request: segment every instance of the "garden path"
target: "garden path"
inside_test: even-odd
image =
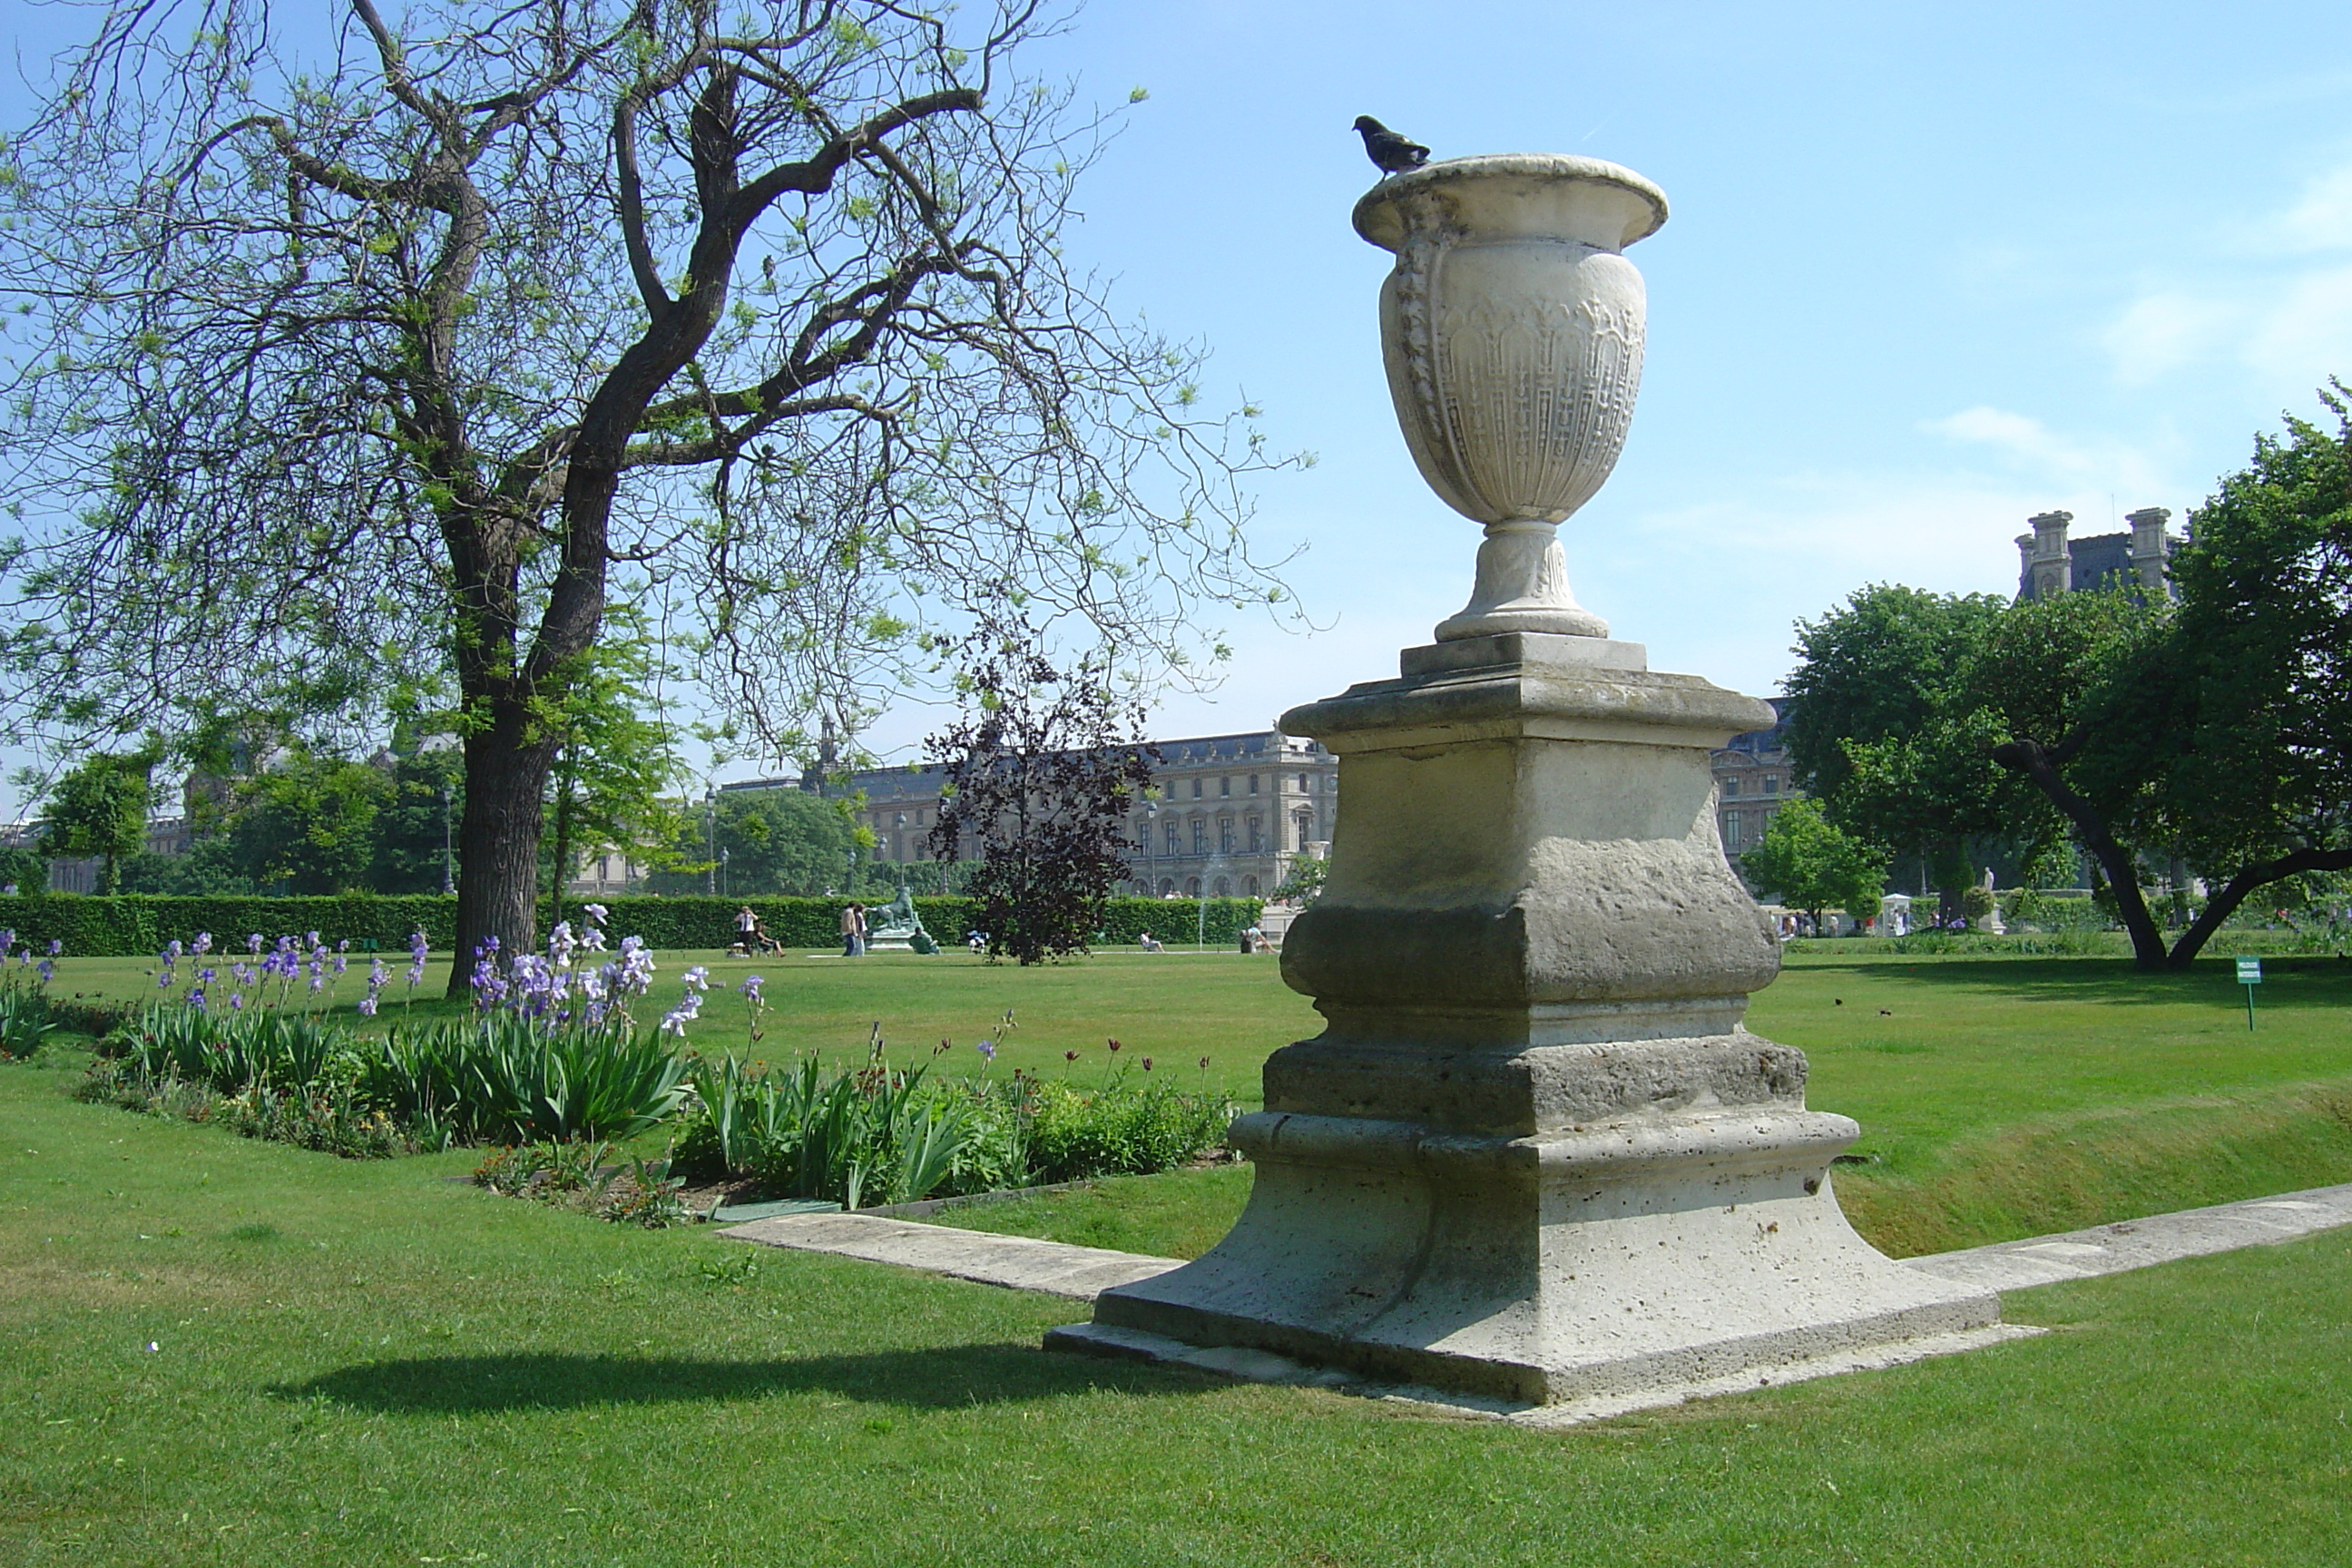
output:
[[[2074,1232],[1906,1259],[1908,1266],[1955,1281],[2008,1290],[2111,1273],[2295,1237],[2352,1224],[2352,1183],[2112,1224]],[[787,1215],[722,1228],[719,1237],[894,1264],[984,1283],[1089,1300],[1103,1289],[1155,1276],[1180,1266],[1179,1260],[854,1214]]]
[[[716,1233],[725,1238],[895,1264],[973,1281],[1091,1301],[1102,1290],[1155,1276],[1181,1266],[1180,1260],[860,1215],[835,1213],[779,1215],[727,1227]]]

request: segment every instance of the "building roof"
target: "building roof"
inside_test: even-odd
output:
[[[1246,762],[1328,754],[1316,741],[1290,737],[1272,729],[1259,731],[1182,738],[1145,742],[1158,749],[1160,767],[1203,765],[1222,761]],[[876,800],[938,796],[946,784],[946,769],[938,764],[905,763],[847,771],[846,781]],[[742,780],[719,785],[721,792],[813,787],[814,773]]]

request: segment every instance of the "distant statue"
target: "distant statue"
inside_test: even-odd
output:
[[[867,942],[869,951],[910,951],[926,955],[938,952],[938,944],[923,925],[915,909],[910,889],[902,884],[892,902],[870,912]]]
[[[2007,929],[2000,916],[1993,868],[1989,867],[1985,869],[1979,894],[1971,902],[1983,912],[1972,915],[1970,924],[1974,929],[1990,934],[2004,934]]]

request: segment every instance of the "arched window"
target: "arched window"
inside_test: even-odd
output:
[[[1201,881],[1197,877],[1187,879],[1185,889],[1185,896],[1189,898],[1198,898],[1201,893]]]
[[[1244,879],[1243,888],[1244,895],[1249,897],[1257,897],[1260,892],[1259,879],[1255,876],[1246,876]]]
[[[1172,897],[1175,891],[1175,885],[1172,879],[1162,879],[1160,888],[1160,897]]]
[[[1303,853],[1313,837],[1313,812],[1303,809],[1293,816],[1297,832],[1296,848]]]
[[[1221,876],[1215,879],[1213,897],[1225,898],[1231,896],[1231,885],[1228,878]]]

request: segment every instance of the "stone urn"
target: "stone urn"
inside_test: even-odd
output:
[[[1776,720],[1771,706],[1687,675],[1661,672],[1570,597],[1554,529],[1603,483],[1624,436],[1640,370],[1644,290],[1619,250],[1664,221],[1664,199],[1638,174],[1583,158],[1523,154],[1451,161],[1385,181],[1354,208],[1357,230],[1398,256],[1381,303],[1388,369],[1407,441],[1431,486],[1487,531],[1473,603],[1381,678],[1284,714],[1284,732],[1315,739],[1338,757],[1340,785],[1325,889],[1285,935],[1282,976],[1323,1015],[1325,1029],[1267,1058],[1263,1110],[1237,1120],[1229,1138],[1255,1164],[1249,1205],[1217,1247],[1178,1268],[1101,1291],[1090,1321],[1053,1331],[1050,1347],[1266,1377],[1367,1384],[1552,1421],[1969,1348],[2015,1333],[1978,1277],[1934,1276],[1882,1256],[1852,1228],[1834,1199],[1832,1165],[1860,1128],[1806,1101],[1804,1053],[1746,1029],[1747,1001],[1779,972],[1779,942],[1722,852],[1710,753]]]
[[[1638,392],[1644,341],[1645,292],[1640,274],[1621,252],[1664,225],[1669,209],[1664,193],[1640,174],[1606,162],[1561,154],[1516,153],[1448,160],[1384,181],[1356,204],[1353,225],[1362,237],[1396,254],[1381,295],[1380,323],[1388,380],[1406,442],[1425,480],[1448,505],[1486,527],[1471,602],[1435,630],[1441,642],[1516,631],[1606,637],[1607,623],[1574,601],[1556,530],[1605,482],[1624,442]]]

